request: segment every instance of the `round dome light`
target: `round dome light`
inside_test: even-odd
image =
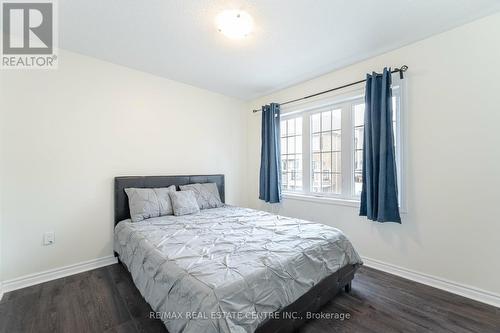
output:
[[[253,20],[251,16],[247,13],[243,11],[237,10],[226,10],[217,15],[216,20],[216,25],[219,31],[229,38],[234,39],[239,39],[243,38],[247,36],[252,32],[253,28]]]

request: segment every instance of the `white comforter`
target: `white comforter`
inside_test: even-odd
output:
[[[349,241],[340,230],[317,223],[274,215],[265,212],[242,208],[227,206],[222,208],[203,210],[197,214],[177,217],[166,216],[135,223],[125,220],[116,225],[114,247],[121,260],[128,268],[138,289],[165,324],[170,333],[183,332],[253,332],[272,312],[277,311],[293,302],[321,280],[347,264],[362,263],[360,258]]]

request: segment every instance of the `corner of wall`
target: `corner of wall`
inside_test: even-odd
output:
[[[246,102],[244,106],[244,115],[243,113],[244,120],[245,142],[244,141],[245,151],[245,160],[243,174],[243,191],[244,207],[251,207],[250,192],[252,192],[248,190],[250,185],[249,173],[254,169],[249,165],[250,159],[249,153],[250,143],[250,120],[252,104],[251,102]]]

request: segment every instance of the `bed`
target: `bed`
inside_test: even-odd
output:
[[[275,215],[260,211],[227,205],[223,207],[203,210],[196,214],[180,216],[163,216],[132,223],[128,210],[128,201],[124,189],[131,187],[149,188],[185,185],[195,183],[216,183],[222,202],[225,196],[223,175],[202,176],[167,176],[115,177],[115,219],[114,250],[122,264],[128,269],[139,291],[171,333],[184,332],[291,332],[307,320],[307,312],[316,312],[342,289],[349,291],[354,274],[362,262],[352,245],[340,230],[317,223]]]

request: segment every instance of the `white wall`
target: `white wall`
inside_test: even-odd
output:
[[[285,199],[281,206],[271,208],[258,201],[258,180],[260,152],[260,115],[248,114],[248,157],[247,186],[249,190],[248,202],[251,207],[273,209],[284,215],[294,216],[321,222],[340,228],[348,235],[362,256],[500,294],[500,221],[498,211],[500,200],[500,137],[499,133],[500,115],[500,45],[498,35],[500,28],[500,13],[433,37],[262,98],[252,102],[251,109],[270,102],[282,102],[357,80],[373,70],[381,71],[384,66],[408,65],[408,148],[407,192],[409,211],[403,218],[403,225],[374,223],[359,217],[357,208]]]
[[[407,192],[409,208],[402,225],[373,223],[357,217],[357,209],[288,199],[277,209],[281,214],[305,218],[333,225],[345,231],[363,256],[498,293],[500,269],[500,224],[497,211],[500,183],[500,137],[497,132],[500,119],[498,103],[500,68],[500,46],[497,33],[500,29],[500,15],[494,15],[448,32],[256,100],[250,104],[175,82],[68,52],[60,52],[60,69],[53,71],[0,71],[0,159],[1,163],[0,268],[4,280],[112,254],[112,184],[114,176],[127,175],[210,173],[226,173],[227,202],[235,204],[245,203],[251,207],[272,209],[257,200],[260,145],[260,116],[252,114],[250,110],[265,103],[285,101],[359,79],[364,73],[390,66],[408,65],[408,153]],[[56,231],[56,245],[42,247],[43,231]]]
[[[113,177],[123,175],[153,175],[222,173],[226,175],[227,202],[241,205],[246,144],[244,103],[238,100],[73,53],[61,51],[58,71],[0,71],[0,108],[2,112],[1,134],[3,167],[1,173],[4,179],[2,207],[3,233],[3,281],[28,274],[105,256],[112,255],[113,201]],[[42,246],[43,231],[56,231],[56,244],[51,246]]]

